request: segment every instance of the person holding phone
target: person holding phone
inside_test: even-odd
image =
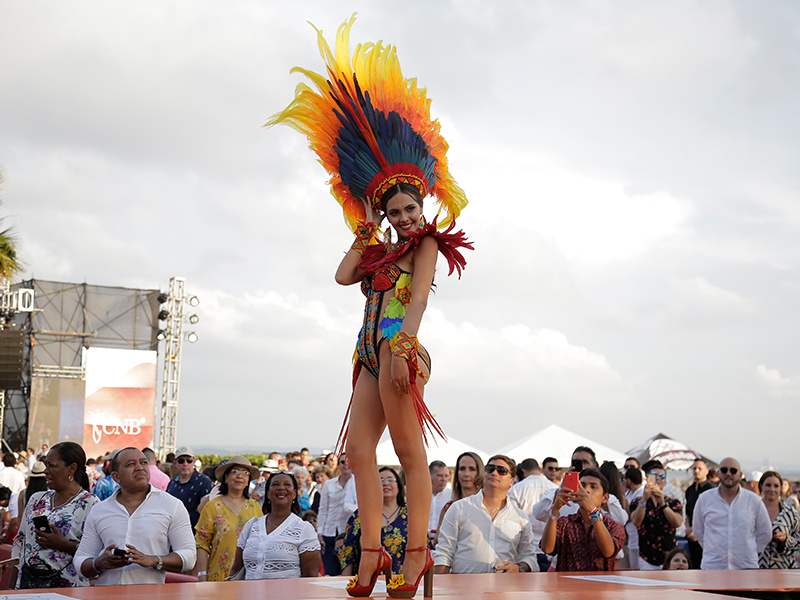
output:
[[[85,467],[86,457],[81,446],[73,442],[62,442],[53,446],[44,458],[44,476],[49,490],[33,494],[25,507],[18,532],[13,544],[12,557],[18,558],[20,567],[16,579],[16,589],[23,589],[89,586],[88,580],[73,567],[73,558],[83,534],[85,521],[91,509],[99,500],[89,492],[89,482]]]
[[[598,465],[594,451],[586,446],[577,446],[572,455],[572,465],[570,470],[564,474],[564,479],[572,480],[569,484],[575,492],[578,488],[573,479],[577,477],[586,468],[598,469]],[[546,491],[538,502],[534,505],[532,514],[535,518],[544,523],[548,521],[558,487]],[[628,521],[628,514],[615,496],[610,496],[607,501],[605,512],[611,519],[624,526]],[[561,506],[559,516],[566,516],[578,512],[579,506],[572,501]],[[569,471],[576,475],[568,475]]]
[[[589,468],[580,472],[577,490],[570,489],[571,483],[565,480],[555,494],[550,515],[541,538],[540,547],[545,554],[557,556],[556,571],[613,571],[615,566],[615,557],[624,544],[625,538],[624,526],[602,514],[601,506],[607,502],[609,497],[609,482],[597,469]],[[561,508],[570,503],[575,503],[579,508],[578,512],[567,516],[559,516]]]
[[[196,547],[187,510],[181,502],[169,494],[151,485],[148,460],[139,448],[129,447],[120,450],[112,461],[111,472],[120,487],[111,497],[99,503],[90,514],[87,520],[83,537],[74,557],[74,565],[86,577],[98,577],[96,586],[111,585],[165,583],[166,571],[185,572],[195,567]]]
[[[683,523],[681,503],[677,500],[666,496],[664,490],[666,483],[666,472],[660,462],[650,463],[650,468],[642,496],[631,504],[631,522],[637,527],[639,544],[639,570],[662,570],[666,554],[676,546],[676,529]]]

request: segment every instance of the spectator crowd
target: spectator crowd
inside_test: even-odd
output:
[[[284,455],[273,453],[259,466],[238,455],[204,467],[190,447],[180,447],[161,463],[152,449],[122,448],[88,461],[80,444],[62,441],[51,448],[4,454],[0,471],[0,512],[3,541],[13,544],[11,586],[22,589],[166,582],[168,572],[178,579],[212,581],[356,574],[361,553],[358,502],[354,478],[346,456],[312,456],[306,448]],[[738,461],[730,457],[713,466],[700,458],[693,463],[691,482],[669,481],[669,473],[657,459],[642,463],[630,456],[619,469],[613,462],[599,464],[591,447],[578,446],[568,467],[552,457],[521,460],[498,454],[485,463],[476,453],[464,452],[452,469],[438,459],[429,464],[432,489],[429,535],[436,573],[525,573],[545,571],[610,571],[618,569],[797,569],[800,552],[800,518],[797,486],[774,471],[744,474]],[[388,464],[379,471],[383,493],[382,542],[397,573],[406,553],[407,519],[403,471]]]

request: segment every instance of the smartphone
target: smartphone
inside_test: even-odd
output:
[[[125,549],[121,548],[116,548],[112,550],[112,554],[118,557],[120,557],[124,558],[127,556],[127,552]]]
[[[565,473],[562,481],[562,487],[569,489],[574,492],[577,492],[579,487],[579,473],[575,471],[570,471]]]
[[[582,460],[576,459],[571,462],[571,470],[576,472],[579,473],[583,470],[583,462]]]
[[[43,532],[49,533],[52,531],[49,524],[48,520],[46,516],[41,515],[33,517],[33,523],[36,530]]]
[[[651,473],[647,475],[647,483],[651,485],[655,485],[656,483],[656,475]]]

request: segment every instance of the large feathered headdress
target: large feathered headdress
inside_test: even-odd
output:
[[[270,118],[266,125],[287,124],[307,136],[311,147],[331,177],[332,193],[344,209],[345,220],[352,230],[365,218],[362,200],[368,200],[378,210],[384,192],[397,183],[408,183],[416,187],[423,198],[431,193],[440,205],[438,227],[446,227],[468,203],[465,194],[449,174],[446,156],[448,144],[440,134],[440,124],[430,116],[430,103],[425,89],[417,87],[416,79],[404,79],[394,46],[380,42],[357,45],[351,59],[349,45],[350,30],[355,20],[355,14],[340,26],[337,33],[335,55],[331,50],[321,32],[317,30],[318,45],[327,68],[327,77],[299,67],[291,71],[303,73],[316,86],[316,91],[304,83],[297,85],[294,99],[286,109]]]

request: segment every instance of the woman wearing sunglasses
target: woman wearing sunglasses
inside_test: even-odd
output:
[[[197,576],[200,581],[222,581],[229,575],[235,554],[238,537],[247,521],[262,515],[262,509],[258,502],[249,498],[248,490],[251,479],[258,476],[258,470],[243,456],[234,456],[217,468],[214,475],[220,483],[219,491],[220,495],[206,504],[202,511],[197,526],[195,538],[197,546]]]

